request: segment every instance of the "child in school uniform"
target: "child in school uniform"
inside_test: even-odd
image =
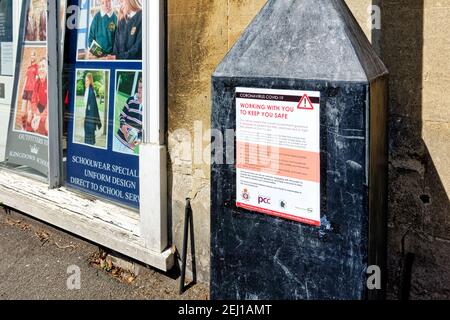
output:
[[[113,51],[115,40],[116,33],[117,29],[118,19],[112,8],[112,0],[102,0],[102,4],[101,9],[94,17],[90,27],[89,38],[88,37],[89,48],[95,40],[100,46],[102,50],[105,55],[110,55]]]
[[[107,59],[114,60],[142,60],[142,6],[139,0],[122,0],[122,5],[120,11],[118,25],[114,44],[113,53],[107,57]]]

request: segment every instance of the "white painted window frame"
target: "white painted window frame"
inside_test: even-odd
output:
[[[174,263],[174,252],[168,245],[167,186],[167,149],[165,139],[165,22],[165,0],[146,0],[144,5],[143,24],[143,78],[145,111],[144,116],[144,141],[140,148],[140,215],[135,212],[102,200],[85,197],[64,187],[60,187],[62,178],[61,125],[62,115],[59,111],[53,115],[53,121],[59,124],[54,126],[49,142],[49,157],[51,167],[48,184],[24,177],[10,171],[0,170],[0,203],[20,211],[152,266],[164,271],[170,270]],[[49,25],[58,23],[56,0],[49,0]],[[49,46],[49,56],[57,57],[59,41]],[[55,94],[51,102],[59,104],[61,97]],[[49,71],[56,75],[58,67],[54,64]]]
[[[165,0],[151,0],[146,2],[143,23],[144,34],[143,49],[143,69],[144,103],[145,107],[144,118],[145,127],[144,134],[144,143],[140,148],[140,202],[141,234],[147,247],[157,251],[162,251],[168,246],[167,189],[167,148],[165,144],[165,90]],[[155,51],[155,46],[159,47]]]

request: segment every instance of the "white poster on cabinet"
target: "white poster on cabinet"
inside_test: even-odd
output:
[[[237,156],[237,206],[252,211],[262,213],[320,227],[320,92],[245,88],[236,88]]]

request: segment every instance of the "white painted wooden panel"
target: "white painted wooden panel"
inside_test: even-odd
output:
[[[132,211],[113,204],[91,199],[86,199],[71,191],[64,188],[50,190],[46,184],[5,170],[0,170],[0,202],[19,211],[75,234],[125,255],[164,271],[170,270],[174,262],[173,253],[171,249],[161,252],[152,251],[145,246],[145,242],[139,235],[139,216]]]

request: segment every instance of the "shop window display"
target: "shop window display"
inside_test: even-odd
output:
[[[4,165],[15,170],[44,178],[47,176],[49,167],[48,158],[49,113],[48,102],[48,76],[47,1],[43,0],[30,0],[21,2],[2,1],[2,7],[7,10],[6,17],[20,12],[21,19],[5,21],[12,45],[5,47],[2,42],[2,51],[1,56],[3,60],[11,54],[12,58],[6,59],[12,63],[11,73],[8,79],[1,77],[7,88],[6,96],[2,105],[2,131],[6,133],[2,142],[4,146]],[[6,112],[9,108],[9,113],[6,118]],[[1,65],[6,65],[4,60]],[[14,22],[19,24],[14,26]]]
[[[143,140],[143,123],[144,119],[142,57],[142,24],[143,0],[76,0],[59,2],[60,40],[59,56],[49,57],[48,40],[48,9],[46,0],[25,0],[21,2],[2,0],[0,4],[0,23],[4,28],[0,30],[1,53],[0,58],[0,106],[1,120],[0,159],[2,166],[47,182],[49,178],[49,166],[59,165],[49,161],[50,155],[56,152],[60,157],[60,186],[64,186],[136,209],[139,209],[139,162],[140,146]],[[57,87],[60,94],[58,110],[49,103],[49,86]],[[75,15],[76,28],[66,28],[66,15],[67,6],[78,10],[67,11],[68,15]],[[60,65],[57,77],[49,78],[49,62]],[[50,112],[62,113],[60,123],[50,123]],[[50,125],[63,128],[58,137],[51,136]],[[21,17],[15,26],[7,19],[16,13]],[[6,59],[15,59],[14,70],[8,70]],[[51,143],[52,137],[61,142],[62,148]]]

